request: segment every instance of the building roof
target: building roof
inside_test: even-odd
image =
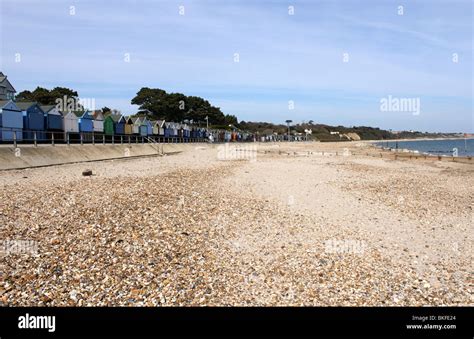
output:
[[[2,107],[6,105],[7,103],[11,101],[12,100],[0,100],[0,107]]]
[[[21,102],[16,102],[17,107],[23,111],[24,110],[26,110],[32,106],[38,103],[36,102],[28,102],[24,101],[24,102],[19,101]]]
[[[9,109],[16,111],[21,112],[21,111],[13,100],[0,100],[0,108],[2,108],[2,109],[6,106],[11,103],[14,107],[14,109]]]
[[[157,121],[153,121],[153,124],[160,126],[158,127],[163,127],[163,126],[165,122],[164,120],[155,120]]]
[[[110,117],[113,121],[113,122],[117,123],[118,122],[122,119],[123,116],[120,114],[113,114],[109,113],[105,115],[104,118],[106,118]]]
[[[88,115],[92,117],[91,112],[87,110],[83,111],[73,111],[73,112],[76,116],[80,118],[81,117],[82,117],[87,114]]]
[[[7,85],[9,85],[15,94],[16,91],[14,87],[12,85],[7,78],[8,77],[1,72],[0,73],[0,87],[7,87]]]
[[[103,119],[104,117],[104,116],[101,110],[95,110],[91,112],[91,116],[95,119],[96,119],[101,115]]]
[[[40,105],[40,108],[46,113],[50,111],[56,107],[56,105]]]

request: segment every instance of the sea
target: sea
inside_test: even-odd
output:
[[[396,149],[406,149],[419,152],[421,154],[444,155],[449,156],[453,156],[457,148],[457,156],[474,156],[474,138],[468,139],[449,139],[427,140],[394,141],[375,142],[378,147],[382,147]]]

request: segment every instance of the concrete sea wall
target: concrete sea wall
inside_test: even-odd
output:
[[[151,156],[159,156],[163,152],[166,154],[171,154],[193,148],[204,144],[135,144],[114,145],[108,144],[103,145],[99,144],[93,145],[58,145],[54,146],[48,145],[40,145],[37,147],[30,145],[18,145],[18,147],[8,146],[0,146],[0,170],[18,169],[36,167],[56,165],[79,162],[83,162],[114,159],[130,157]]]

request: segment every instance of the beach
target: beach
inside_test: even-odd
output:
[[[201,144],[175,155],[105,161],[0,172],[0,238],[3,242],[0,291],[0,304],[20,306],[87,306],[118,305],[137,306],[218,305],[271,306],[276,305],[363,306],[473,305],[474,164],[402,158],[377,157],[375,148],[365,142],[323,143],[281,143],[237,144],[228,146]],[[22,252],[10,245],[19,240],[28,241],[31,246]],[[83,169],[92,169],[94,176],[82,176]]]

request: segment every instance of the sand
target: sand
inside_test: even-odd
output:
[[[0,173],[0,239],[4,241],[1,259],[0,304],[9,305],[305,305],[473,305],[473,251],[474,165],[459,163],[374,157],[370,146],[362,142],[347,143],[287,143],[197,147],[191,151],[171,156],[108,161],[4,172]],[[23,251],[7,246],[18,240],[33,241],[34,247]],[[94,177],[83,177],[80,173],[87,168],[93,169]]]

